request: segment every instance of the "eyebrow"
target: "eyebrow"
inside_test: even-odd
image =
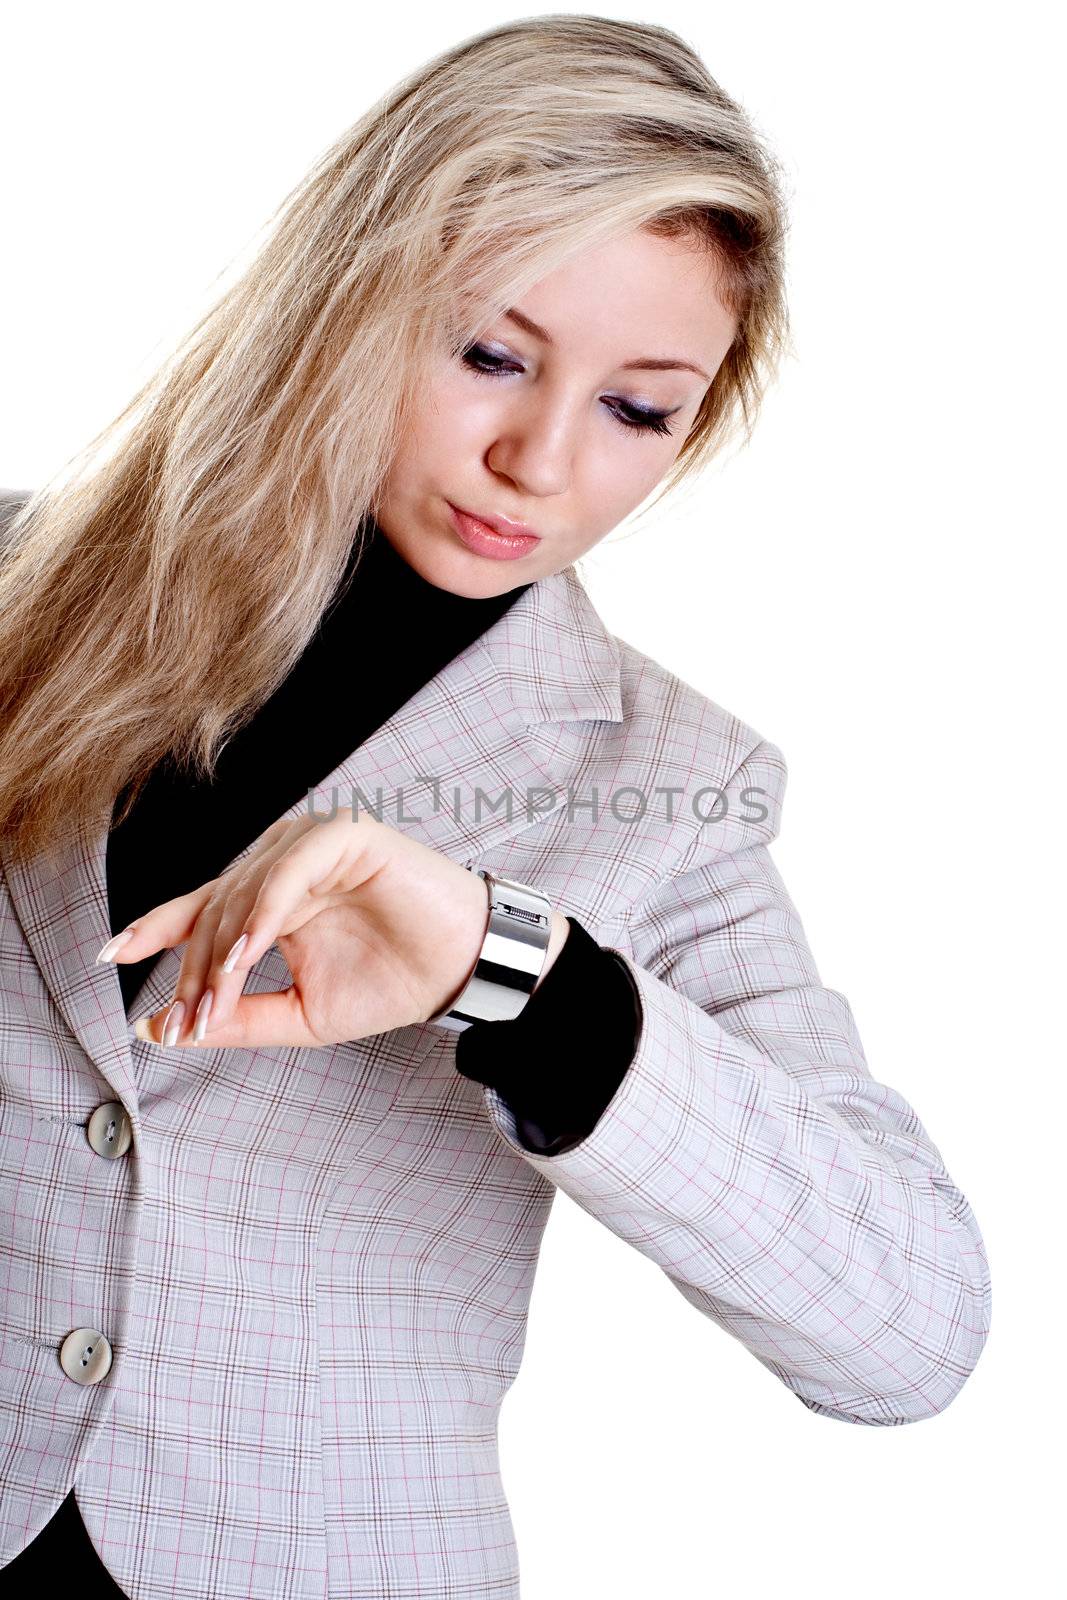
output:
[[[679,359],[667,358],[641,357],[622,363],[620,370],[688,370],[697,374],[710,383],[711,379],[703,369],[693,363]],[[516,308],[509,308],[504,314],[506,318],[525,331],[550,346],[555,343],[549,332]]]

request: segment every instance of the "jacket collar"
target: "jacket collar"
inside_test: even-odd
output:
[[[543,725],[622,720],[619,644],[602,623],[573,565],[530,584],[508,610],[429,680],[376,731],[282,816],[293,820],[310,809],[325,817],[335,805],[381,806],[381,820],[470,867],[568,804],[567,786],[580,762],[581,739],[545,739]],[[28,862],[4,858],[5,875],[15,909],[51,996],[83,1048],[135,1117],[138,1109],[130,1030],[116,967],[95,960],[110,933],[106,880],[106,850],[112,807],[55,850]],[[168,1002],[180,968],[179,952],[164,950],[130,1007],[130,1017],[149,1014]],[[254,840],[228,864],[232,866],[254,850]]]

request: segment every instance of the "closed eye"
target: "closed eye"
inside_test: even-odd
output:
[[[639,407],[618,397],[605,396],[604,403],[609,412],[620,425],[631,431],[646,432],[669,436],[674,432],[668,421],[673,412],[663,412]],[[462,359],[469,369],[480,376],[496,377],[524,371],[522,367],[513,361],[496,355],[479,344],[474,344],[462,353]]]

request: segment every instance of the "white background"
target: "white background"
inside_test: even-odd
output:
[[[1052,1529],[1064,1423],[1061,1393],[1063,1042],[1063,721],[1056,679],[1062,590],[1052,574],[1063,528],[1053,462],[1062,473],[1062,136],[1052,117],[1058,65],[1040,6],[764,4],[656,4],[602,12],[665,23],[686,37],[786,160],[791,190],[790,283],[796,350],[749,446],[713,468],[685,500],[609,537],[580,568],[609,626],[778,743],[791,770],[782,833],[772,851],[799,908],[824,982],[850,997],[873,1074],[910,1099],[977,1213],[993,1268],[995,1326],[976,1372],[945,1414],[902,1429],[856,1427],[811,1414],[741,1346],[686,1304],[652,1264],[559,1195],[543,1250],[522,1372],[501,1413],[501,1459],[521,1556],[524,1600],[639,1600],[724,1594],[853,1596],[1049,1594],[1058,1568]],[[324,3],[130,6],[98,2],[86,8],[38,4],[7,21],[1,120],[3,207],[0,486],[35,488],[121,408],[315,157],[396,77],[445,45],[523,11],[471,3],[427,10]]]

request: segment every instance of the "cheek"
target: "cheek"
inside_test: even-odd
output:
[[[581,476],[586,495],[611,521],[611,526],[627,515],[647,497],[662,479],[675,459],[676,449],[673,439],[645,439],[638,435],[633,438],[599,429],[590,431],[585,447],[585,464]]]
[[[424,445],[439,458],[453,457],[457,449],[486,449],[498,434],[504,422],[508,401],[500,389],[487,379],[481,383],[461,371],[442,379],[434,388],[420,419],[420,433],[424,434]]]
[[[485,407],[454,381],[442,380],[420,395],[418,405],[411,409],[399,449],[394,459],[395,471],[406,479],[424,478],[439,473],[440,468],[455,464],[478,446],[479,430],[484,431],[487,421],[483,414]]]

